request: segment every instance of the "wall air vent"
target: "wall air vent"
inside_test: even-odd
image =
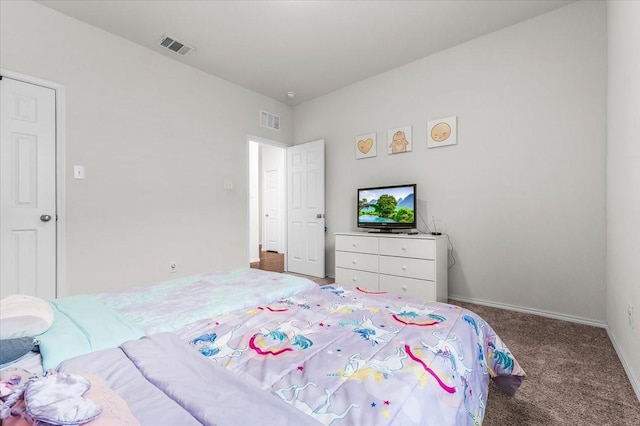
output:
[[[162,47],[167,49],[181,56],[185,56],[189,53],[196,49],[191,46],[185,44],[177,40],[173,36],[164,35],[160,40],[158,44]]]
[[[260,114],[260,125],[274,130],[280,130],[280,116],[268,112],[261,109]]]

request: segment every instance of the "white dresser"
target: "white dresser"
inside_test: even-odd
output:
[[[437,236],[426,234],[409,235],[405,234],[386,234],[357,232],[335,233],[335,283],[356,286],[369,290],[380,291],[431,301],[447,302],[448,292],[448,282],[447,240],[445,236]]]

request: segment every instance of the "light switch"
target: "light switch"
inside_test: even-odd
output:
[[[227,179],[225,178],[223,182],[223,188],[226,190],[232,190],[233,188],[233,183],[231,179]]]
[[[74,178],[77,179],[85,179],[85,167],[81,165],[75,165],[74,168]]]

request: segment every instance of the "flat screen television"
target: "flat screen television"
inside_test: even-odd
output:
[[[417,227],[416,218],[416,184],[404,184],[406,185],[383,186],[357,189],[357,196],[358,203],[357,212],[357,224],[358,228],[363,228],[376,229],[382,232],[391,232],[398,229],[413,229]]]

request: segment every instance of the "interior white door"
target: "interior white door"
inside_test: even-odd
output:
[[[263,199],[264,204],[263,239],[263,250],[277,252],[279,249],[279,213],[278,209],[279,199],[279,170],[274,169],[265,171],[263,180],[264,184]]]
[[[318,277],[325,277],[325,184],[324,139],[287,148],[287,180],[288,227],[287,271]]]
[[[55,90],[3,77],[0,81],[0,264],[0,297],[15,293],[26,294],[48,299],[56,298],[56,217],[55,98]]]

